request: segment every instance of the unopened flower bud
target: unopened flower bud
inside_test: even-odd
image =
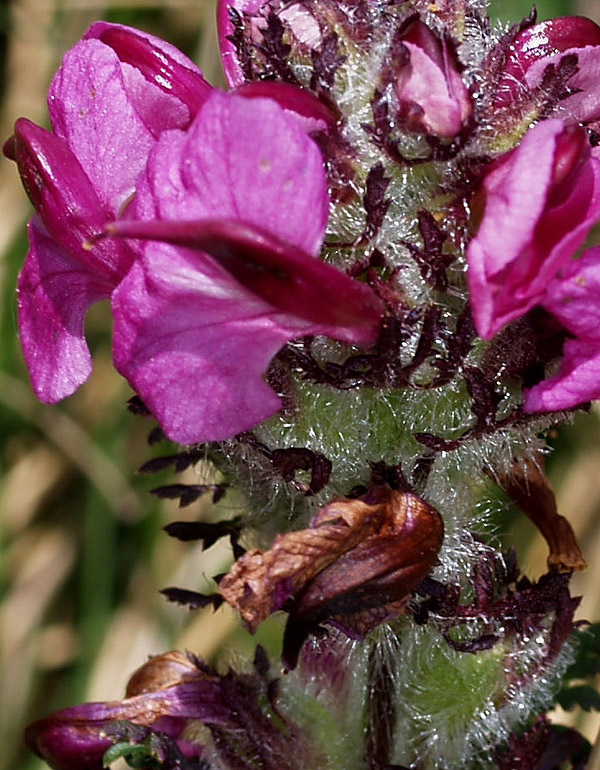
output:
[[[447,40],[438,38],[423,22],[416,20],[409,24],[402,34],[401,41],[409,55],[407,62],[400,70],[395,85],[396,94],[400,104],[400,118],[409,131],[429,134],[442,138],[451,138],[458,134],[472,112],[472,102],[469,93],[460,76],[456,58]]]

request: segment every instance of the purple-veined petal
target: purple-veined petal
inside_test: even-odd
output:
[[[84,315],[91,304],[110,295],[111,285],[101,280],[62,250],[44,231],[40,224],[34,218],[29,227],[30,248],[18,280],[18,315],[20,340],[34,391],[39,400],[45,403],[54,403],[74,392],[88,377],[91,371],[91,358],[83,333]]]
[[[312,334],[323,334],[339,340],[359,344],[374,343],[378,332],[382,313],[381,303],[369,287],[352,279],[339,270],[258,229],[234,220],[208,220],[180,222],[120,220],[108,226],[111,234],[129,238],[156,240],[178,245],[208,254],[246,289],[265,302],[274,310],[281,311],[313,326]],[[200,253],[198,259],[200,270],[206,260]]]
[[[136,203],[137,217],[173,220],[236,219],[270,233],[309,254],[316,254],[321,246],[328,215],[328,199],[323,159],[317,146],[298,125],[298,121],[270,99],[247,99],[214,91],[187,132],[169,132],[161,136],[149,159],[145,174],[140,179]]]
[[[153,92],[165,94],[179,101],[188,108],[189,121],[195,116],[213,89],[203,77],[196,65],[173,46],[164,41],[135,29],[124,26],[102,22],[97,22],[89,28],[83,39],[97,39],[114,50],[121,62],[128,65],[141,74],[150,87],[143,90],[142,96],[151,101],[150,105],[141,105],[141,98],[135,100],[137,111],[146,110],[150,118],[144,122],[151,128],[159,128],[157,121],[168,121],[168,128],[175,127],[171,116],[157,114],[160,103],[156,104],[153,98]]]

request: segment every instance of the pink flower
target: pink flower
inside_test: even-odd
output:
[[[553,411],[570,408],[579,404],[600,398],[600,246],[587,250],[579,260],[568,263],[559,276],[549,283],[542,303],[545,309],[554,315],[573,336],[564,343],[563,359],[559,369],[555,375],[535,386],[525,393],[524,408],[526,412]]]
[[[527,133],[518,147],[498,160],[486,175],[474,204],[475,208],[482,202],[484,207],[479,229],[467,248],[468,280],[471,306],[478,334],[485,339],[492,337],[503,326],[524,314],[543,299],[548,283],[581,245],[590,227],[600,217],[600,162],[591,157],[585,130],[573,127],[567,129],[559,119],[552,119],[538,124]]]
[[[325,174],[321,154],[295,117],[270,100],[243,98],[214,91],[188,131],[169,131],[159,139],[140,182],[133,209],[141,221],[125,219],[113,224],[114,235],[152,239],[113,296],[115,366],[129,381],[171,439],[185,443],[225,439],[266,419],[280,408],[279,399],[262,378],[270,360],[287,341],[301,336],[322,334],[346,342],[365,344],[375,342],[382,310],[372,290],[317,259],[329,214]]]
[[[576,60],[576,70],[560,88],[563,93],[556,105],[555,114],[568,123],[589,122],[600,118],[600,28],[589,19],[581,17],[565,17],[545,21],[525,29],[513,41],[497,87],[494,102],[496,107],[508,106],[528,94],[533,89],[541,85],[548,67],[552,65],[555,69],[555,77],[562,77],[558,71],[560,62],[569,56]],[[566,84],[571,95],[564,93]]]
[[[408,52],[408,61],[400,69],[395,85],[396,94],[400,104],[400,117],[406,128],[411,131],[430,134],[442,138],[451,138],[458,134],[472,112],[472,100],[460,76],[456,60],[447,40],[438,38],[423,22],[417,20],[410,23],[401,35],[402,44]]]
[[[150,36],[121,26],[99,23],[92,26],[83,40],[67,53],[48,91],[48,106],[53,134],[23,119],[17,122],[14,136],[5,146],[5,153],[17,162],[24,184],[37,211],[29,226],[30,246],[18,283],[18,313],[21,343],[35,393],[42,402],[53,403],[70,394],[90,375],[91,359],[83,333],[84,316],[91,303],[109,296],[127,271],[135,255],[125,242],[91,242],[111,219],[115,218],[134,190],[135,183],[161,130],[186,126],[211,89],[195,66],[174,48]]]

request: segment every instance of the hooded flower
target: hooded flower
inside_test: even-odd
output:
[[[523,315],[542,300],[549,282],[582,243],[589,229],[600,215],[600,163],[591,156],[585,130],[578,128],[565,128],[561,120],[551,119],[538,124],[527,133],[518,147],[498,160],[487,174],[474,200],[474,212],[481,205],[483,212],[478,230],[467,248],[468,280],[471,306],[477,330],[481,338],[490,338],[507,323]]]
[[[399,70],[395,86],[396,95],[400,103],[400,117],[405,127],[410,131],[427,133],[442,138],[450,138],[458,134],[472,112],[472,101],[468,91],[461,79],[456,59],[446,39],[439,39],[420,19],[410,23],[401,35],[402,44],[408,53],[408,60]]]
[[[353,638],[361,638],[377,625],[402,613],[412,591],[427,575],[436,563],[443,536],[442,520],[437,511],[415,496],[382,486],[374,488],[361,499],[338,499],[324,506],[312,520],[308,529],[277,536],[268,552],[252,550],[243,555],[219,583],[219,591],[228,603],[238,609],[247,628],[253,632],[269,614],[283,608],[290,612],[281,660],[291,669],[296,665],[298,653],[307,635],[321,623],[331,623]]]
[[[91,242],[109,220],[114,219],[133,192],[136,180],[157,137],[163,129],[186,126],[210,90],[197,68],[173,47],[145,34],[121,26],[99,23],[92,26],[83,40],[67,53],[49,88],[48,104],[52,133],[22,119],[17,122],[14,136],[5,146],[5,153],[17,162],[23,182],[38,213],[29,224],[30,246],[18,283],[18,312],[21,342],[34,390],[41,401],[52,403],[70,394],[90,375],[91,359],[83,334],[83,319],[90,304],[111,294],[131,264],[134,252],[123,242]]]
[[[568,263],[559,276],[549,283],[542,305],[559,320],[572,336],[565,342],[562,353],[562,362],[556,374],[525,392],[524,406],[525,412],[552,411],[567,409],[600,398],[600,246],[589,250],[578,260]]]
[[[532,90],[543,86],[545,76],[550,75],[550,79],[566,78],[555,95],[555,114],[569,124],[584,123],[600,118],[600,27],[589,19],[581,17],[565,17],[545,21],[525,28],[513,40],[496,89],[494,104],[496,108],[509,106],[527,96]],[[570,60],[573,64],[561,72],[561,63]]]
[[[323,162],[319,150],[303,130],[298,119],[269,99],[246,99],[214,91],[189,130],[164,133],[152,153],[133,205],[139,220],[121,219],[110,228],[114,235],[150,239],[140,262],[134,265],[113,296],[115,364],[173,440],[188,443],[225,439],[266,419],[280,408],[279,399],[262,378],[271,358],[289,340],[306,335],[326,335],[348,343],[369,344],[376,340],[382,309],[371,289],[317,259],[327,222],[328,200]]]

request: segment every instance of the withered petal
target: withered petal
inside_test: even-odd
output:
[[[411,592],[426,576],[435,564],[443,536],[442,520],[435,509],[414,495],[379,486],[372,489],[361,499],[339,499],[323,507],[313,519],[309,528],[276,537],[271,549],[263,553],[258,550],[250,551],[237,561],[218,586],[226,601],[239,611],[248,629],[254,631],[259,623],[290,600],[290,626],[287,632],[287,663],[294,661],[305,638],[321,623],[334,623],[351,636],[360,637],[380,623],[401,613]]]

